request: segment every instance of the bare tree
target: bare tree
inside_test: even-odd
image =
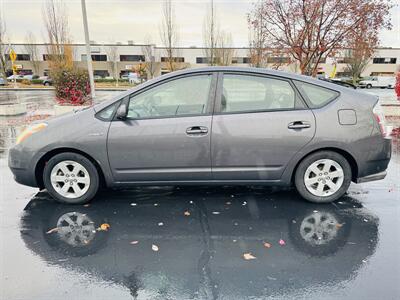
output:
[[[73,67],[73,52],[70,45],[71,41],[68,24],[68,20],[67,11],[64,2],[61,0],[46,0],[43,10],[43,15],[47,36],[47,50],[48,54],[47,58],[49,62],[50,69],[60,67]]]
[[[119,81],[118,66],[118,46],[113,43],[110,43],[110,47],[109,45],[106,49],[107,56],[110,63],[112,72],[112,76],[116,79],[116,86],[120,85],[119,84],[118,79]]]
[[[217,22],[215,6],[213,0],[211,0],[210,5],[208,9],[204,20],[203,27],[204,51],[208,61],[209,65],[214,66],[216,63],[216,50],[217,44],[219,37],[219,28]]]
[[[0,76],[1,74],[5,77],[6,77],[9,64],[9,60],[5,58],[9,53],[9,47],[7,46],[6,39],[6,27],[5,23],[2,18],[2,16],[0,13]]]
[[[263,68],[267,66],[268,51],[268,47],[267,42],[268,40],[265,28],[265,21],[264,16],[262,11],[263,7],[261,2],[259,1],[254,4],[252,15],[248,14],[249,36],[249,52],[250,64],[252,67]]]
[[[148,34],[145,38],[144,44],[142,47],[142,51],[145,57],[145,68],[148,75],[151,79],[154,78],[155,73],[157,67],[155,59],[154,46],[152,43],[151,38]]]
[[[233,47],[232,34],[227,32],[221,31],[218,37],[217,43],[217,47],[215,50],[215,59],[218,65],[224,66],[228,66],[231,65],[233,56],[235,52]]]
[[[275,48],[286,49],[293,59],[299,63],[302,74],[316,76],[319,63],[328,57],[333,55],[337,49],[345,47],[352,35],[357,32],[361,32],[377,45],[378,41],[377,37],[381,29],[391,27],[389,10],[392,6],[390,0],[382,0],[378,1],[372,0],[294,0],[261,0],[261,11],[264,23],[262,26],[266,33],[271,44]],[[256,25],[259,12],[255,10],[250,15],[250,23]]]
[[[34,74],[38,75],[39,73],[39,61],[38,50],[36,42],[36,39],[33,33],[29,31],[26,36],[25,39],[25,50],[30,57],[31,63],[33,67],[34,71]]]
[[[164,0],[162,12],[163,16],[162,17],[162,22],[159,29],[160,33],[161,40],[166,50],[166,60],[169,71],[173,71],[177,69],[176,58],[177,54],[176,47],[178,40],[177,25],[176,25],[174,8],[173,8],[171,0]]]

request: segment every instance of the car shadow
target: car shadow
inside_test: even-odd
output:
[[[21,218],[21,236],[27,247],[49,264],[75,270],[90,275],[100,281],[107,281],[127,289],[134,298],[143,295],[148,298],[197,298],[201,299],[263,297],[280,294],[283,290],[287,296],[293,295],[301,289],[327,284],[336,285],[354,276],[375,250],[378,239],[378,219],[365,209],[360,202],[350,197],[345,197],[332,204],[316,204],[305,202],[293,191],[276,191],[262,187],[148,187],[116,192],[110,191],[100,193],[89,205],[65,205],[53,202],[45,192],[37,193],[27,205]]]

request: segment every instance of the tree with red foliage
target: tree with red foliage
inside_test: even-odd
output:
[[[354,35],[362,33],[362,35],[371,48],[376,47],[379,43],[378,35],[380,30],[384,28],[391,29],[391,24],[389,11],[392,6],[391,0],[269,0],[261,0],[249,15],[249,24],[256,27],[260,26],[260,10],[261,8],[263,32],[267,35],[270,46],[280,49],[285,49],[288,53],[299,65],[302,74],[316,76],[318,69],[318,64],[334,54],[337,49],[349,47],[354,39]]]
[[[397,97],[397,98],[400,102],[400,70],[397,74],[396,81],[395,90]]]

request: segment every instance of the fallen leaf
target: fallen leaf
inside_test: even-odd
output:
[[[107,223],[103,223],[103,225],[102,223],[98,229],[97,227],[97,231],[107,231],[110,227],[111,226]]]
[[[313,213],[318,213],[318,210],[313,210]]]
[[[235,238],[233,241],[234,243],[238,241],[236,240]]]
[[[185,211],[184,214],[186,216],[190,216],[190,212],[189,211]]]
[[[257,258],[250,253],[244,253],[243,256],[244,259],[247,260],[252,260]]]
[[[152,250],[156,252],[159,251],[159,247],[158,246],[153,244],[152,246]]]
[[[217,215],[221,214],[219,213],[221,212],[215,211],[213,212],[212,213],[212,214]]]
[[[154,203],[154,206],[158,206],[158,203]]]
[[[227,203],[226,201],[226,205],[231,205],[231,202],[229,200]]]
[[[280,239],[279,242],[280,245],[282,246],[286,245],[286,242],[282,239]]]
[[[131,245],[135,245],[139,243],[139,241],[135,240],[130,242]]]
[[[271,248],[272,246],[270,243],[266,242],[263,243],[263,244],[265,248]]]
[[[137,206],[137,203],[132,203],[129,205],[133,206]]]
[[[163,226],[165,224],[163,222],[159,222],[158,225],[159,226]]]
[[[89,207],[91,205],[89,204],[86,204],[82,206],[86,207]]]
[[[188,203],[193,204],[193,201],[192,200]]]
[[[364,222],[368,222],[368,220],[364,218],[363,220]]]
[[[58,227],[51,229],[46,232],[46,234],[50,234],[54,232],[57,232],[58,231]]]
[[[343,225],[344,224],[337,223],[336,226],[337,229],[341,228]]]
[[[245,201],[244,200],[242,204],[243,206],[247,205],[247,202]]]

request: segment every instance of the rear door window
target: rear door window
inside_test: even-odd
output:
[[[296,87],[300,90],[301,94],[305,97],[308,103],[311,108],[318,108],[323,106],[327,104],[336,98],[340,94],[336,91],[332,90],[319,86],[299,81],[295,81]]]
[[[278,110],[290,110],[295,109],[296,103],[296,93],[288,81],[266,77],[234,74],[224,74],[223,83],[223,87],[221,103],[221,113],[248,112]]]

